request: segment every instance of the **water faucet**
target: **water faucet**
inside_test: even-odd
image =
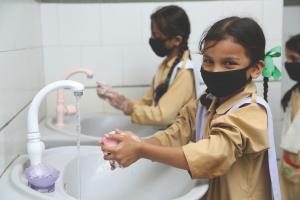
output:
[[[27,138],[27,151],[30,161],[31,165],[35,165],[40,164],[42,159],[41,160],[43,149],[44,151],[44,144],[40,139],[40,135],[38,123],[38,113],[40,105],[45,96],[52,91],[60,88],[71,89],[74,91],[74,96],[79,96],[83,94],[84,86],[84,85],[78,82],[73,81],[69,80],[60,80],[62,81],[57,81],[47,85],[39,91],[32,101],[28,112],[27,125],[28,129]]]
[[[64,115],[72,115],[76,113],[76,109],[75,106],[71,105],[64,106],[64,91],[63,89],[59,89],[57,93],[56,115],[56,126],[61,127],[65,126],[64,125]],[[84,68],[76,68],[67,73],[66,74],[64,78],[66,80],[70,78],[72,76],[79,73],[83,73],[86,74],[87,78],[93,78],[93,73],[91,70]]]

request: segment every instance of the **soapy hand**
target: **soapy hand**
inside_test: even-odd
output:
[[[111,86],[98,82],[97,83],[97,95],[101,98],[109,101],[110,104],[114,107],[124,112],[124,114],[129,115],[133,112],[133,104],[123,95],[118,93],[117,91],[113,90]]]
[[[99,142],[101,145],[102,147],[102,145],[110,147],[113,147],[118,145],[118,142],[115,140],[108,139],[106,135],[108,134],[105,134],[105,136],[99,140]],[[117,164],[115,160],[109,160],[110,166],[111,166],[111,170],[114,170],[116,168],[116,164]],[[107,133],[109,134],[119,134],[118,132],[112,131],[112,132]],[[104,152],[104,156],[107,156],[111,154],[108,152]]]
[[[108,94],[114,92],[111,86],[97,81],[96,84],[97,82],[97,90],[96,88],[97,94],[98,96],[103,99],[107,99],[108,98]]]
[[[131,132],[127,131],[121,131],[117,129],[116,130],[110,133],[104,135],[104,136],[99,142],[104,153],[104,159],[106,160],[115,161],[121,165],[122,167],[126,167],[130,165],[136,161],[140,158],[140,147],[142,143],[141,142],[140,138],[135,135]],[[116,143],[113,145],[106,145],[107,140],[108,141],[113,141]],[[112,171],[115,167],[111,162],[112,169]]]

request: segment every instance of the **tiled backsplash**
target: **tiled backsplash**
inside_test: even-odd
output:
[[[39,90],[44,83],[43,59],[42,48],[42,40],[40,20],[40,4],[33,0],[4,0],[0,2],[0,79],[0,92],[1,96],[0,101],[0,175],[8,164],[19,154],[24,152],[25,147],[26,119],[27,109],[30,102],[35,93]],[[45,108],[41,115],[45,115]]]

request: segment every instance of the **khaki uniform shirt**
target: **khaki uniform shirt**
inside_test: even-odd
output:
[[[196,100],[196,94],[194,82],[194,77],[192,69],[184,69],[184,67],[179,69],[173,81],[164,95],[160,99],[156,106],[152,106],[152,102],[154,98],[154,91],[158,85],[164,82],[170,69],[175,61],[176,57],[167,62],[163,61],[159,68],[159,72],[154,77],[150,88],[146,95],[142,99],[137,101],[133,100],[130,101],[134,103],[133,112],[131,115],[131,121],[134,123],[149,125],[168,125],[172,123],[175,119],[181,108],[186,104],[192,100]],[[189,55],[189,51],[186,51],[183,56],[183,60],[188,59]]]
[[[246,86],[244,90],[229,99],[217,107],[217,98],[214,99],[208,111],[206,125],[204,135],[202,140],[195,142],[195,122],[197,107],[196,101],[190,103],[181,111],[175,122],[166,130],[157,132],[154,136],[165,146],[182,146],[183,151],[189,166],[190,174],[192,178],[209,178],[209,188],[207,194],[201,199],[214,200],[270,200],[272,195],[268,167],[267,151],[269,147],[267,123],[267,115],[265,109],[255,103],[244,106],[230,113],[225,114],[226,111],[242,99],[248,96],[256,97],[256,88],[253,82]]]

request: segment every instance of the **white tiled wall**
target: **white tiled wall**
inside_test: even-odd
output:
[[[2,173],[9,164],[19,155],[24,153],[26,148],[26,128],[27,122],[26,124],[27,113],[28,109],[26,109],[20,113],[13,121],[0,132],[0,176]]]
[[[27,107],[33,96],[44,83],[43,59],[42,48],[40,12],[40,4],[33,0],[1,0],[0,3],[0,92],[1,96],[0,101],[0,175],[8,164],[19,154],[24,152],[25,146],[26,121]],[[45,112],[40,115],[45,114]]]
[[[123,76],[123,64],[125,59],[127,59],[122,56],[124,51],[123,47],[119,48],[116,48],[113,46],[104,47],[100,46],[87,46],[81,48],[81,66],[86,66],[95,72],[95,79],[108,83],[115,85],[122,85]],[[87,81],[85,78],[85,82],[89,85],[95,84],[95,80]],[[113,75],[113,79],[107,74]]]

